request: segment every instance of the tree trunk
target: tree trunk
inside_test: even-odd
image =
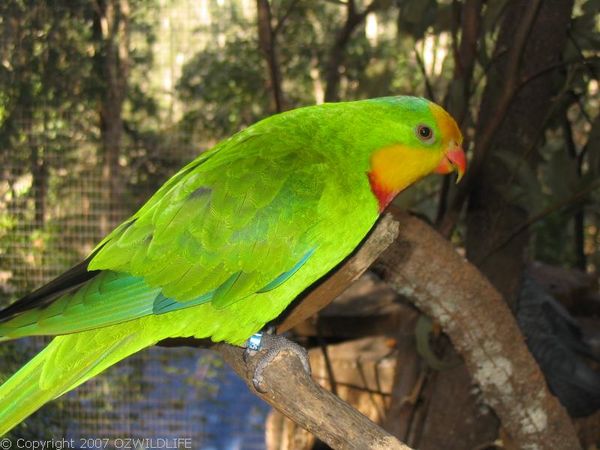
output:
[[[100,224],[100,231],[102,235],[107,234],[113,227],[118,219],[116,211],[117,199],[122,193],[122,184],[119,178],[119,158],[123,133],[122,107],[127,93],[127,83],[129,72],[129,33],[128,29],[129,17],[129,7],[128,0],[97,0],[96,31],[99,43],[98,72],[102,76],[103,86],[100,101],[100,124],[102,147],[102,207],[105,212],[101,217]]]
[[[518,181],[515,176],[516,164],[528,164],[534,171],[535,161],[534,147],[544,129],[547,113],[551,108],[554,93],[553,72],[536,77],[519,89],[519,84],[544,68],[552,66],[559,61],[566,42],[573,2],[569,0],[560,2],[541,2],[528,34],[522,55],[513,55],[510,50],[514,43],[525,10],[533,4],[528,0],[515,0],[510,3],[502,24],[495,51],[496,62],[490,72],[482,101],[477,131],[477,139],[481,137],[489,123],[498,119],[498,105],[508,88],[515,91],[504,118],[499,124],[484,155],[480,155],[480,169],[470,188],[467,221],[467,255],[482,271],[513,307],[516,292],[524,265],[529,236],[525,229],[508,243],[498,248],[500,243],[527,219],[528,212],[519,207],[515,200],[514,186]],[[511,70],[518,64],[514,79],[516,86],[507,86],[512,77]]]
[[[269,81],[267,87],[272,96],[271,105],[271,109],[276,112],[280,112],[285,109],[281,84],[281,75],[276,53],[275,39],[276,37],[272,25],[272,18],[269,0],[257,0],[257,17],[258,27],[259,47],[267,66],[268,78]]]
[[[482,0],[467,0],[461,10],[461,36],[460,45],[456,44],[457,34],[455,30],[456,26],[453,26],[453,42],[455,67],[454,75],[449,87],[444,103],[448,112],[455,118],[461,129],[465,130],[465,122],[468,117],[468,111],[472,87],[471,83],[477,55],[477,43],[479,39],[482,16]],[[451,177],[443,177],[442,181],[436,218],[436,225],[439,227],[446,213],[449,195],[452,190],[451,183]],[[468,142],[465,142],[464,148],[468,148]]]
[[[574,250],[575,262],[575,266],[585,273],[587,266],[585,251],[585,215],[584,208],[582,203],[578,203],[575,207],[576,209],[573,216]],[[582,165],[583,161],[582,157],[583,153],[578,153],[575,143],[570,122],[568,116],[568,110],[565,108],[562,127],[563,129],[563,135],[568,153],[575,166],[578,179],[582,178]]]
[[[454,250],[452,246],[424,223],[403,213],[396,213],[395,217],[399,222],[401,231],[397,240],[379,258],[375,268],[382,279],[402,294],[410,298],[419,309],[438,321],[465,362],[473,381],[478,384],[484,401],[493,408],[503,424],[505,448],[539,448],[574,450],[579,448],[574,428],[565,410],[547,388],[542,372],[529,352],[516,322],[499,293],[481,273]],[[446,441],[429,439],[415,446],[423,449],[426,443],[430,448],[483,448],[483,446],[470,446],[472,436],[457,434],[463,432],[444,422],[443,430],[447,432]],[[455,425],[466,419],[469,413],[463,410],[457,413],[460,417],[454,419]],[[446,405],[465,399],[465,394],[447,398]],[[439,391],[433,390],[431,398],[439,397]],[[506,445],[507,439],[513,443],[514,447]],[[452,377],[456,383],[462,377]],[[462,370],[459,366],[451,371]],[[449,447],[448,442],[453,442],[453,447]]]
[[[333,45],[329,52],[329,57],[326,69],[325,78],[326,85],[325,94],[325,102],[340,101],[339,90],[339,86],[341,78],[341,69],[344,62],[346,49],[351,37],[355,30],[366,18],[368,14],[383,6],[383,2],[378,0],[374,0],[360,13],[356,11],[356,7],[355,0],[348,0],[346,3],[346,19],[342,28],[338,31]]]

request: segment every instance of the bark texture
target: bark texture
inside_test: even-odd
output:
[[[487,403],[494,409],[511,441],[519,448],[534,449],[546,448],[572,450],[580,448],[571,420],[556,398],[549,393],[543,375],[525,346],[523,338],[514,318],[499,292],[493,286],[473,265],[463,259],[445,239],[420,220],[397,212],[396,217],[400,224],[401,233],[397,241],[385,251],[379,260],[377,267],[383,278],[402,294],[412,299],[418,307],[439,322],[464,360],[472,377],[478,384]]]
[[[255,363],[258,358],[252,358],[247,366],[243,356],[244,349],[222,344],[214,347],[240,376],[246,380],[250,389],[261,398],[275,407],[283,414],[302,426],[334,449],[349,450],[411,450],[399,441],[342,400],[316,383],[304,370],[301,361],[296,357],[284,352],[277,356],[264,371],[265,382],[269,390],[265,393],[256,392],[251,381]]]

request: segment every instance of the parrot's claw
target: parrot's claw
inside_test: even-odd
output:
[[[258,392],[265,393],[267,390],[264,384],[264,379],[263,372],[279,353],[286,350],[295,354],[300,360],[306,372],[310,375],[311,370],[307,351],[301,346],[281,336],[262,333],[257,333],[248,339],[246,351],[243,358],[247,361],[249,357],[253,356],[260,351],[265,351],[256,364],[252,378],[253,385]]]

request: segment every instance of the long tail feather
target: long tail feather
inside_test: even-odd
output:
[[[105,369],[132,354],[155,343],[161,337],[146,333],[129,324],[123,324],[102,329],[57,337],[44,349],[0,387],[0,436],[5,434],[31,414],[48,402],[75,388]]]

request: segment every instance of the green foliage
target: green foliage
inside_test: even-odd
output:
[[[186,113],[183,119],[182,126],[185,133],[192,141],[201,142],[203,137],[208,135],[219,139],[231,134],[245,125],[249,125],[266,114],[268,94],[265,90],[265,83],[262,76],[261,62],[256,42],[236,39],[227,43],[224,49],[209,49],[196,55],[185,67],[178,87],[181,97],[186,99]]]

